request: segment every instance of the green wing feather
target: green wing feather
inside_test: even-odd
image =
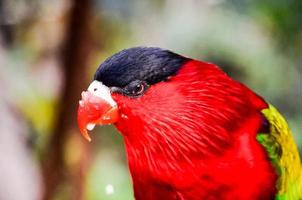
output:
[[[262,112],[269,122],[270,124],[270,134],[264,133],[260,133],[257,135],[257,139],[265,148],[268,154],[271,161],[274,166],[279,177],[277,183],[278,193],[276,197],[277,200],[302,200],[302,167],[301,162],[296,144],[287,123],[277,109],[271,105],[266,109],[262,110]]]

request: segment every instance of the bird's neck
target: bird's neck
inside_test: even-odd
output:
[[[258,117],[254,116],[247,120],[240,129],[233,133],[232,144],[224,146],[224,153],[213,150],[214,154],[206,154],[202,149],[185,147],[185,144],[171,145],[167,139],[158,141],[153,143],[150,140],[149,143],[135,143],[129,138],[125,137],[125,141],[129,166],[131,173],[134,185],[138,187],[140,192],[147,193],[150,189],[151,185],[159,185],[158,188],[165,187],[177,188],[181,190],[196,185],[199,189],[198,193],[206,198],[211,192],[225,188],[230,188],[230,195],[236,196],[240,199],[257,199],[259,194],[266,194],[269,200],[275,193],[276,175],[273,167],[268,161],[264,150],[255,139],[256,128],[253,125],[260,123]]]

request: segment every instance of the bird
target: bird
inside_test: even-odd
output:
[[[163,48],[138,46],[122,50],[108,58],[98,67],[92,81],[87,90],[82,92],[78,107],[77,120],[81,134],[90,142],[89,132],[97,125],[104,125],[113,124],[123,137],[128,164],[133,186],[135,200],[267,200],[302,200],[302,167],[298,149],[287,122],[276,108],[243,84],[231,78],[216,65],[184,56]]]

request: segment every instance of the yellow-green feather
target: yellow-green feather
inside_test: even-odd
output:
[[[262,110],[262,112],[269,122],[270,124],[270,133],[260,133],[257,135],[257,139],[265,148],[272,163],[275,168],[279,178],[276,186],[278,190],[276,197],[277,200],[302,200],[302,167],[301,162],[296,144],[287,123],[277,109],[271,105],[266,109]]]

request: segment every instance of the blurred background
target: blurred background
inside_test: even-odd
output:
[[[112,200],[133,199],[132,188],[127,166],[122,138],[113,127],[99,127],[94,130],[91,143],[86,142],[80,135],[76,125],[76,113],[80,92],[86,88],[99,64],[108,56],[122,49],[134,46],[156,46],[169,49],[184,55],[218,64],[222,68],[231,76],[247,85],[277,107],[287,118],[301,152],[302,148],[302,8],[302,0],[276,0],[272,1],[254,0],[155,0],[151,1],[129,0],[51,0],[0,0],[0,178],[0,200],[69,200]]]

